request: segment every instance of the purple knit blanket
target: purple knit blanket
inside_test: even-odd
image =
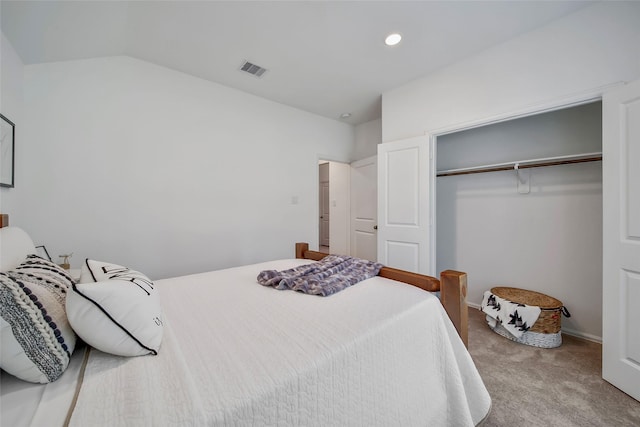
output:
[[[280,290],[289,289],[314,295],[329,296],[361,281],[377,275],[383,265],[377,263],[353,257],[337,255],[330,255],[317,262],[303,265],[283,271],[265,270],[259,273],[257,280],[261,285],[273,287]]]

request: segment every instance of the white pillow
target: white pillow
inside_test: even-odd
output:
[[[67,367],[76,342],[76,337],[67,319],[65,311],[65,300],[73,281],[66,271],[53,263],[34,255],[28,255],[26,260],[13,270],[0,273],[0,367],[7,372],[26,381],[38,383],[49,383],[59,378]]]
[[[23,262],[28,254],[36,254],[36,249],[32,240],[28,234],[23,230],[17,227],[5,227],[0,229],[0,271],[7,271],[15,269],[19,264]]]
[[[66,306],[68,319],[75,332],[88,344],[104,352],[122,356],[137,356],[151,354],[157,354],[162,340],[163,330],[162,316],[159,296],[152,281],[141,273],[119,265],[87,259],[82,269],[80,283],[75,284],[67,297]]]

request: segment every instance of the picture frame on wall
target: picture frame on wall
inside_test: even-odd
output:
[[[15,124],[2,114],[0,114],[0,187],[14,188],[14,169],[15,147]]]

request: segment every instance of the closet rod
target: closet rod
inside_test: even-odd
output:
[[[436,177],[490,172],[539,167],[579,163],[598,161],[602,160],[602,152],[595,152],[576,155],[561,156],[537,159],[526,160],[488,165],[464,168],[437,171]]]

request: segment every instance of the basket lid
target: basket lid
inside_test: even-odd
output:
[[[560,308],[564,305],[560,300],[538,292],[527,290],[510,287],[493,287],[490,292],[501,298],[517,303],[540,307],[542,309],[556,309]]]

